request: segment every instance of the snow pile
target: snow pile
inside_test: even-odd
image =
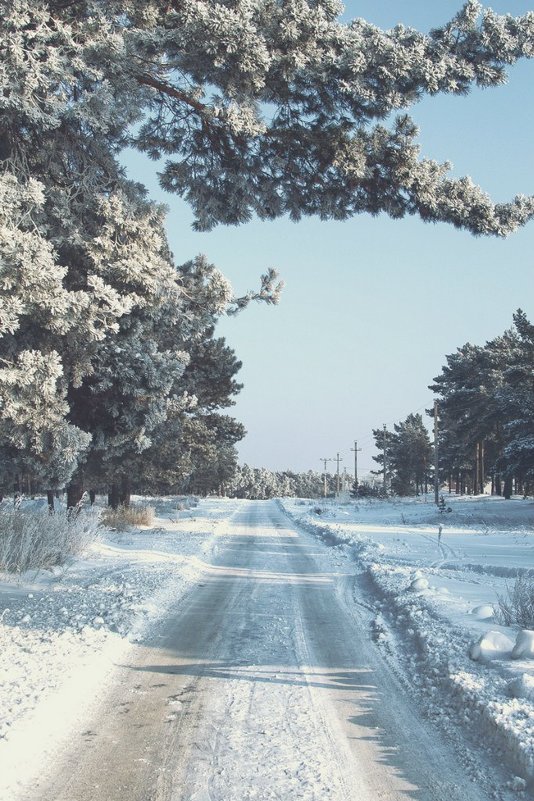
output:
[[[513,679],[508,683],[507,688],[510,695],[515,698],[522,698],[534,702],[534,676],[524,673],[523,674]]]
[[[490,630],[481,635],[477,641],[473,643],[469,651],[469,655],[472,660],[484,662],[493,659],[501,659],[510,657],[513,649],[513,641],[505,634],[499,631]]]
[[[429,582],[427,578],[421,577],[417,577],[412,580],[410,585],[410,589],[414,591],[420,591],[425,590],[429,588]]]
[[[297,506],[290,498],[281,502],[285,511],[296,523],[353,558],[369,577],[370,593],[366,600],[375,611],[371,626],[372,636],[415,697],[420,699],[429,717],[452,734],[460,725],[463,735],[499,754],[516,774],[516,791],[534,781],[534,632],[495,624],[495,608],[510,587],[510,577],[532,575],[534,564],[534,535],[531,529],[532,503],[494,499],[450,499],[451,513],[445,521],[432,504],[419,501],[367,501],[345,504],[323,502],[319,521],[308,506]]]
[[[495,614],[495,610],[493,606],[488,604],[482,604],[472,609],[470,613],[478,620],[492,620]]]
[[[518,634],[511,655],[513,659],[529,658],[534,659],[534,631],[530,630],[521,630]]]

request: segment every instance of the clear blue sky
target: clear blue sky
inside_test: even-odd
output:
[[[287,284],[278,308],[256,305],[218,327],[244,364],[239,377],[245,386],[230,412],[244,423],[249,433],[239,448],[241,461],[275,469],[321,469],[320,457],[333,457],[339,450],[349,470],[353,464],[350,449],[355,438],[363,449],[358,458],[362,471],[374,467],[371,429],[432,406],[432,395],[426,387],[440,371],[446,354],[468,341],[481,345],[510,326],[513,311],[520,307],[534,319],[534,223],[505,240],[476,238],[445,225],[427,225],[414,218],[398,221],[361,215],[343,223],[308,219],[296,224],[285,220],[269,223],[255,221],[237,228],[221,228],[202,234],[191,231],[192,213],[182,201],[159,190],[156,179],[157,165],[129,152],[123,156],[131,176],[146,183],[154,197],[169,204],[168,233],[178,264],[202,252],[231,279],[238,294],[256,286],[259,273],[274,265]],[[422,155],[454,164],[453,175],[469,175],[498,201],[510,200],[517,193],[534,194],[534,61],[524,61],[511,70],[508,85],[497,89],[477,90],[466,97],[430,97],[408,111],[421,128]],[[400,22],[425,31],[450,19],[462,5],[449,0],[433,3],[423,0],[377,0],[347,3],[345,18],[362,17],[386,29]],[[534,0],[500,0],[491,4],[496,12],[521,14],[534,9]]]

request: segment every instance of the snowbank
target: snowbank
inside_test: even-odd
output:
[[[370,579],[370,606],[376,610],[371,625],[373,637],[404,678],[407,688],[423,703],[428,715],[450,732],[460,727],[465,735],[499,753],[517,776],[509,786],[517,791],[534,782],[534,632],[496,625],[495,614],[499,596],[505,595],[512,577],[534,575],[533,503],[520,500],[451,498],[451,514],[441,515],[433,504],[420,501],[362,501],[346,503],[282,500],[281,505],[291,519],[326,543],[342,550],[357,562]],[[313,513],[319,504],[322,514]]]
[[[86,551],[84,558],[74,560],[64,569],[24,575],[17,579],[1,575],[0,588],[0,752],[0,801],[14,801],[18,792],[39,769],[39,765],[65,737],[78,718],[96,703],[115,664],[121,661],[132,644],[146,635],[152,624],[185,593],[198,576],[236,507],[235,503],[216,500],[203,502],[201,510],[183,501],[152,499],[158,515],[152,527],[120,533],[108,531]]]

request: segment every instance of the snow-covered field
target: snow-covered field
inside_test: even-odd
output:
[[[505,761],[517,774],[513,789],[520,791],[534,782],[534,633],[499,624],[495,614],[499,596],[506,596],[517,575],[534,576],[534,502],[517,498],[451,498],[445,498],[450,511],[440,513],[430,500],[324,502],[283,499],[282,506],[295,522],[357,561],[367,580],[367,600],[375,611],[371,634],[407,687],[419,697],[427,715],[452,734],[460,728],[468,740],[485,742],[499,761]]]
[[[236,508],[236,503],[214,499],[202,502],[201,506],[178,510],[176,499],[144,499],[156,507],[156,519],[150,530],[136,529],[126,532],[104,531],[83,557],[53,572],[27,573],[19,577],[0,575],[0,801],[13,801],[20,786],[29,781],[44,759],[50,759],[61,746],[75,722],[86,714],[98,698],[106,679],[131,643],[140,638],[160,615],[195,582],[216,545],[218,534],[222,533]]]
[[[508,787],[520,794],[534,784],[534,638],[497,622],[494,611],[499,595],[505,595],[517,575],[534,576],[534,502],[520,499],[486,498],[446,499],[451,511],[441,514],[429,500],[330,502],[285,499],[279,502],[292,520],[333,548],[338,562],[356,565],[365,595],[354,599],[370,608],[371,636],[403,685],[411,692],[427,716],[464,747],[466,768],[476,782],[477,760],[471,763],[466,743],[483,743],[499,762],[505,761],[515,774]],[[153,499],[157,517],[152,528],[117,532],[103,530],[100,538],[84,555],[60,570],[0,579],[0,800],[13,801],[45,762],[59,756],[72,729],[90,714],[132,643],[141,639],[171,604],[193,587],[232,528],[232,518],[248,502],[212,499],[178,511],[176,499]]]

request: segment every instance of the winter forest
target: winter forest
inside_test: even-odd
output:
[[[534,328],[525,299],[532,248],[523,246],[534,217],[534,195],[517,194],[516,179],[531,182],[522,153],[498,172],[484,149],[486,134],[495,153],[516,148],[477,118],[481,89],[494,96],[523,61],[534,58],[534,11],[499,14],[477,2],[382,4],[400,15],[416,10],[414,26],[365,20],[336,0],[0,0],[0,801],[201,801],[375,801],[524,801],[534,789]],[[428,151],[422,108],[463,98],[473,113],[470,123],[452,124]],[[261,452],[241,400],[251,354],[263,382],[254,402],[265,459],[240,459],[244,442]],[[484,168],[474,181],[442,155],[469,129]],[[364,420],[371,446],[356,440],[349,458],[323,450],[323,442]],[[276,319],[235,344],[226,325],[264,314]],[[284,292],[309,313],[282,319]],[[180,232],[179,202],[193,218],[191,237]],[[293,250],[273,226],[300,231]],[[209,234],[210,256],[188,249]],[[532,125],[511,120],[529,146]],[[349,328],[336,327],[342,294]],[[404,231],[394,243],[375,223]],[[372,449],[374,464],[358,462],[358,451]],[[515,260],[499,248],[520,240]],[[452,250],[440,243],[443,230],[456,238]],[[525,106],[524,82],[510,107]],[[449,21],[430,28],[437,8]],[[216,236],[232,231],[226,252]],[[496,324],[495,308],[511,306]],[[477,315],[494,328],[475,328]],[[507,283],[517,295],[501,296]]]
[[[262,275],[258,289],[238,298],[219,269],[195,253],[186,264],[176,264],[164,234],[165,209],[151,201],[142,185],[126,178],[118,156],[127,145],[163,161],[161,187],[185,198],[194,210],[198,230],[287,215],[295,221],[305,215],[341,220],[356,214],[417,215],[425,221],[442,221],[477,235],[505,236],[534,217],[534,199],[520,196],[498,205],[468,179],[451,179],[447,165],[418,157],[417,130],[405,110],[424,95],[468,93],[470,86],[497,86],[505,80],[506,66],[534,53],[534,16],[499,16],[470,0],[450,23],[425,35],[400,25],[386,33],[361,19],[341,24],[336,0],[272,2],[113,2],[2,0],[0,20],[0,216],[0,481],[4,493],[46,492],[51,506],[57,491],[67,488],[69,508],[75,506],[84,491],[107,493],[111,504],[128,503],[130,493],[223,492],[259,496],[321,492],[321,476],[283,476],[261,490],[237,466],[235,445],[245,434],[243,425],[227,413],[238,390],[239,356],[214,332],[219,317],[241,313],[251,301],[277,303],[282,286],[273,270]],[[442,418],[441,471],[461,490],[491,475],[497,493],[514,480],[527,487],[534,465],[534,449],[530,374],[533,340],[531,323],[518,311],[512,329],[484,346],[466,345],[450,356],[434,386]],[[431,449],[420,419],[412,416],[387,435],[391,490],[404,493],[419,490],[427,477]],[[403,441],[402,452],[409,463],[401,465],[394,447]]]

